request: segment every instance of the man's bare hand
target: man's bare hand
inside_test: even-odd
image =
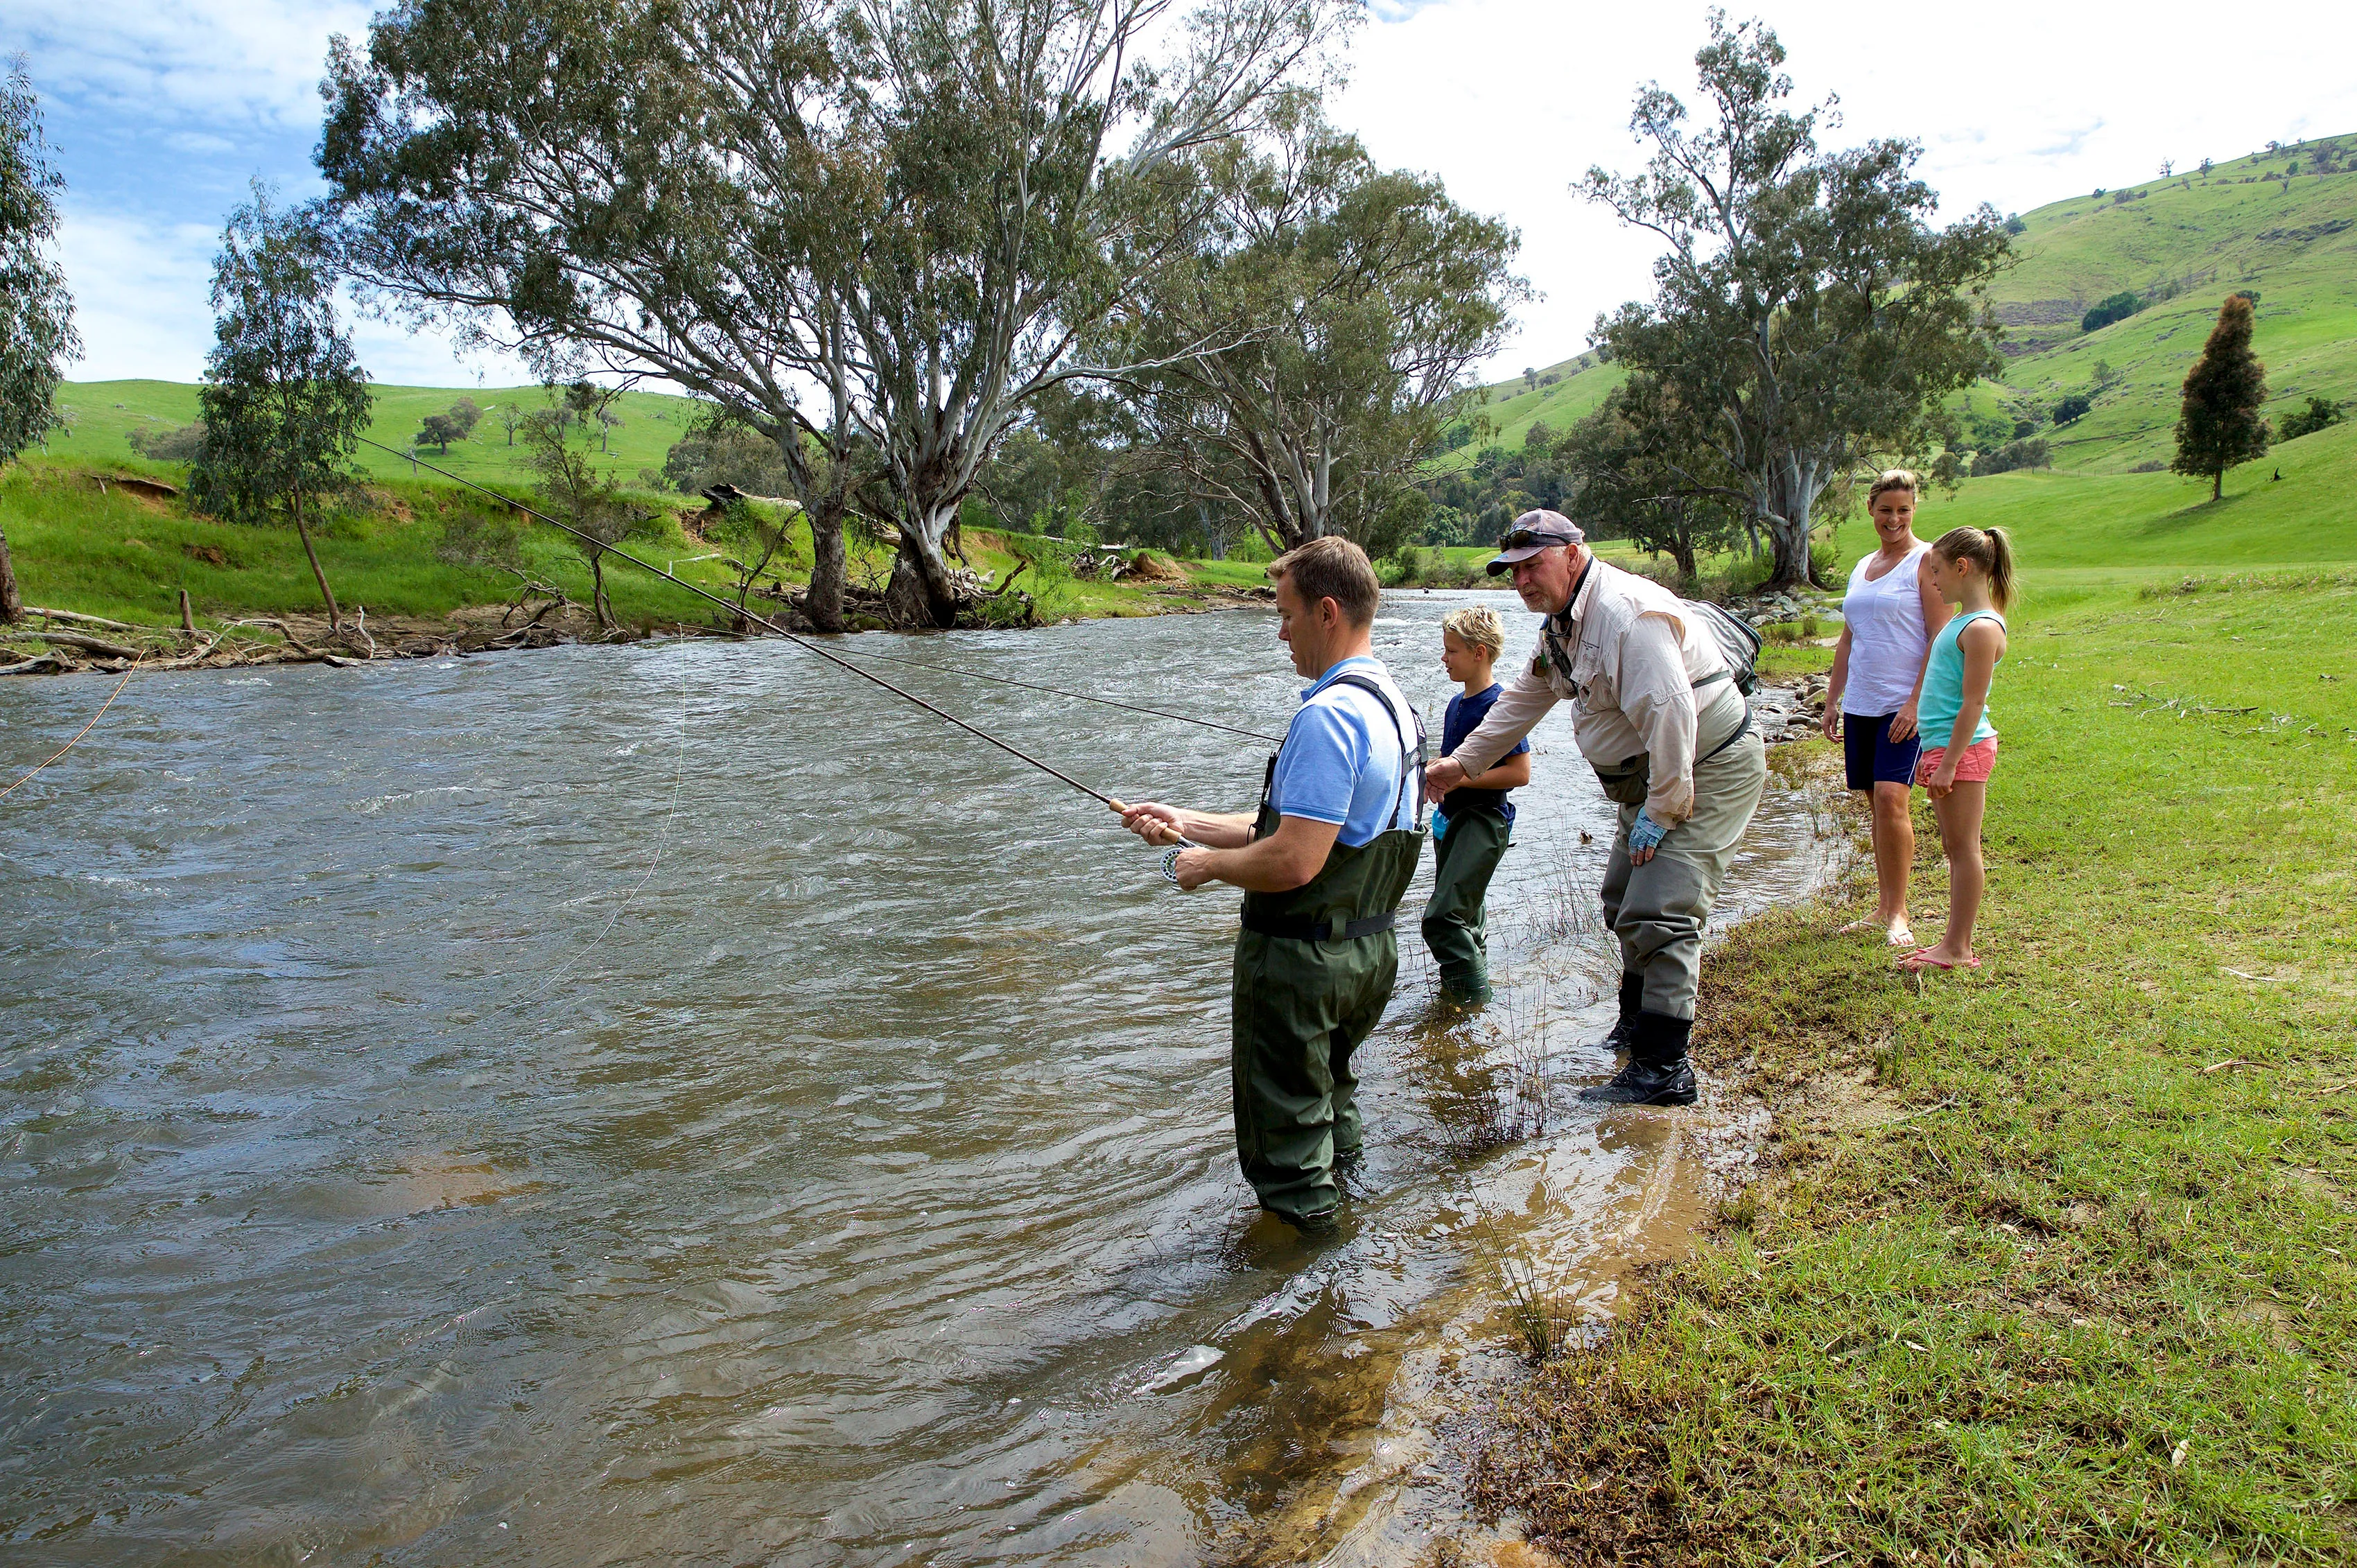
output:
[[[1155,847],[1164,847],[1178,843],[1185,838],[1178,811],[1162,803],[1149,801],[1130,805],[1123,814],[1123,825]]]
[[[1427,765],[1426,772],[1426,787],[1427,797],[1437,800],[1464,784],[1468,776],[1464,768],[1452,757],[1443,757]]]
[[[1211,865],[1213,851],[1199,847],[1181,851],[1173,863],[1171,869],[1172,875],[1181,890],[1192,892],[1211,880]]]

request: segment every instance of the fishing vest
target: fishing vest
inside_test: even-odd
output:
[[[1407,707],[1409,724],[1403,724],[1396,707],[1379,682],[1352,671],[1335,677],[1334,684],[1348,684],[1374,694],[1389,714],[1401,741],[1401,789],[1386,821],[1391,824],[1361,846],[1335,843],[1320,871],[1305,886],[1284,893],[1245,893],[1242,918],[1244,930],[1276,939],[1323,942],[1351,940],[1389,932],[1419,863],[1426,834],[1424,768],[1428,746],[1424,724],[1411,703]],[[1273,800],[1275,769],[1283,747],[1269,757],[1253,835],[1255,843],[1275,832],[1280,819]],[[1412,831],[1395,825],[1411,787],[1415,792]],[[1412,725],[1415,739],[1412,752],[1405,742]]]
[[[1643,613],[1662,613],[1697,623],[1721,650],[1722,669],[1689,680],[1696,709],[1695,768],[1715,758],[1752,729],[1752,716],[1747,694],[1756,683],[1753,661],[1760,644],[1756,634],[1716,607],[1683,600],[1650,580],[1596,561],[1587,570],[1608,574],[1598,581],[1576,643],[1570,639],[1569,609],[1543,618],[1540,671],[1559,698],[1572,699],[1584,713],[1595,697],[1605,639],[1623,635]],[[1641,750],[1631,757],[1615,760],[1587,756],[1605,797],[1618,804],[1642,806],[1650,795],[1650,755]],[[1713,742],[1705,732],[1727,723],[1713,688],[1724,681],[1741,703],[1731,729]],[[1604,698],[1617,707],[1620,694],[1614,690]]]

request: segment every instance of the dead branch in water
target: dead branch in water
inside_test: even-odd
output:
[[[57,644],[79,649],[113,658],[136,660],[142,656],[142,650],[114,642],[80,633],[48,628],[31,633],[34,637]]]

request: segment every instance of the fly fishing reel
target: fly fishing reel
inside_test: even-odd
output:
[[[1175,869],[1177,858],[1184,850],[1205,847],[1188,839],[1183,838],[1167,848],[1161,859],[1161,871],[1166,879],[1175,886],[1179,885]]]

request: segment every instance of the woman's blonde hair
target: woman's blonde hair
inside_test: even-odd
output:
[[[1469,647],[1477,646],[1488,649],[1493,660],[1503,652],[1506,635],[1501,620],[1493,609],[1482,605],[1456,609],[1445,615],[1440,623],[1444,632],[1454,636]]]
[[[1904,490],[1920,496],[1921,486],[1918,473],[1902,467],[1883,471],[1870,487],[1867,499],[1869,510],[1879,496],[1887,492]]]
[[[2009,604],[2015,586],[2015,565],[2008,535],[2003,528],[1978,529],[1960,526],[1940,536],[1932,548],[1950,563],[1972,562],[1980,566],[1989,580],[1991,600],[2001,611]]]

